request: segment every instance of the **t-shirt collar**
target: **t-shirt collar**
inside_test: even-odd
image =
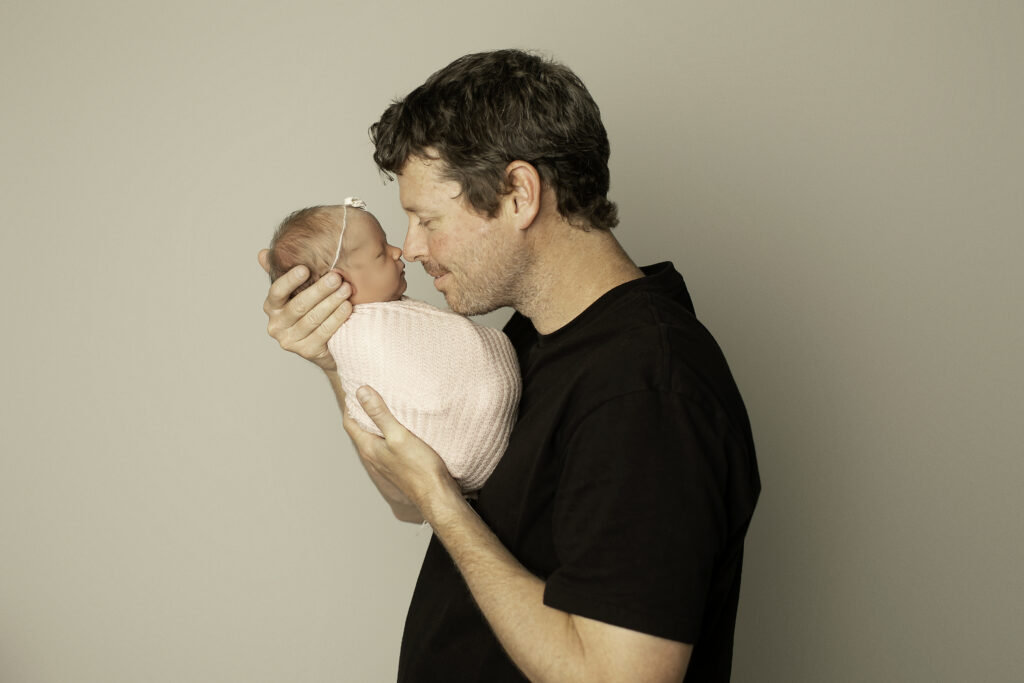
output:
[[[676,270],[671,262],[666,261],[655,264],[641,267],[644,277],[622,283],[602,295],[577,316],[560,328],[546,335],[538,334],[538,346],[543,346],[557,342],[560,338],[570,335],[572,331],[586,325],[590,319],[600,314],[603,309],[616,300],[637,291],[659,291],[670,292],[680,287],[686,292],[685,284],[682,277]],[[689,302],[688,293],[685,299]],[[689,307],[693,311],[692,302]]]

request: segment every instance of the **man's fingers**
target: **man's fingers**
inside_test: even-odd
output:
[[[264,309],[268,314],[274,310],[284,309],[289,302],[289,295],[308,278],[308,269],[301,265],[293,268],[272,283],[265,304]],[[295,320],[291,320],[284,326],[289,326]]]
[[[293,339],[306,339],[351,293],[351,287],[346,285],[337,273],[331,272],[289,300],[290,293],[305,281],[308,275],[307,268],[298,265],[273,283],[265,305],[265,312],[271,317],[270,324],[274,329],[289,329],[289,336]]]
[[[344,287],[323,302],[325,309],[330,306],[336,306],[312,333],[320,343],[326,343],[349,317],[353,309],[352,303],[347,300],[348,293]],[[336,303],[340,299],[340,304]]]
[[[355,436],[358,426],[355,422],[349,415],[347,410],[342,410],[342,423],[345,430],[352,439],[355,440]]]
[[[351,314],[352,306],[347,300],[351,292],[351,287],[344,283],[341,288],[331,292],[292,324],[289,337],[301,345],[312,345],[318,347],[325,345],[328,339],[335,333]]]
[[[298,320],[306,315],[343,285],[343,280],[337,272],[331,271],[326,274],[288,302],[287,306]],[[313,330],[314,324],[305,330],[306,334]],[[302,277],[296,286],[306,280]],[[322,322],[322,318],[316,321],[316,325]]]
[[[349,417],[346,410],[343,420],[343,426],[353,443],[360,458],[367,469],[379,474],[381,474],[372,454],[379,451],[381,447],[386,449],[385,440],[376,434],[366,431],[354,420]]]
[[[365,431],[360,427],[356,421],[350,418],[347,411],[344,411],[342,423],[345,430],[356,447],[358,453],[362,458],[364,453],[368,453],[372,447],[372,439],[380,439],[376,435]]]
[[[364,410],[370,418],[382,432],[386,440],[396,437],[406,430],[394,417],[379,394],[369,386],[362,386],[356,391],[356,396]]]

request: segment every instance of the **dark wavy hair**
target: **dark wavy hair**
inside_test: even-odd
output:
[[[609,229],[618,224],[616,205],[607,199],[610,182],[608,163],[610,148],[598,107],[582,82],[568,67],[522,50],[501,50],[465,55],[429,77],[426,82],[403,98],[394,101],[370,128],[370,137],[375,147],[374,160],[387,179],[393,179],[412,156],[442,160],[442,178],[458,182],[467,201],[475,210],[494,218],[502,195],[509,193],[505,169],[509,162],[522,159],[536,167],[543,182],[555,190],[559,214],[582,229]]]

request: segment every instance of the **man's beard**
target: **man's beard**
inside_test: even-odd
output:
[[[482,315],[506,306],[514,307],[520,297],[526,272],[526,264],[520,260],[509,264],[506,260],[501,269],[489,268],[477,262],[478,275],[468,276],[464,270],[454,273],[433,262],[423,262],[424,270],[433,277],[450,273],[443,295],[449,307],[454,312],[466,316]]]
[[[464,316],[482,315],[512,304],[510,297],[503,296],[487,283],[478,283],[468,286],[450,285],[448,291],[444,293],[445,299],[450,309],[454,312]]]

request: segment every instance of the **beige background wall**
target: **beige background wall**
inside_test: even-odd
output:
[[[1019,2],[760,2],[445,2],[91,2],[7,0],[0,5],[0,179],[3,233],[0,442],[0,678],[5,683],[355,682],[393,680],[403,617],[428,532],[392,521],[356,462],[323,378],[267,338],[261,305],[267,283],[254,258],[278,221],[294,208],[360,194],[400,244],[405,228],[394,185],[382,185],[372,164],[366,130],[387,104],[461,53],[508,46],[545,49],[577,70],[600,103],[612,142],[613,197],[621,207],[620,238],[639,262],[673,259],[690,283],[699,314],[721,341],[749,405],[765,489],[749,538],[733,680],[741,682],[1018,681],[1024,678],[1021,407],[1024,403],[1024,281],[1019,265],[1024,248],[1024,6]],[[410,292],[437,301],[418,267]]]

